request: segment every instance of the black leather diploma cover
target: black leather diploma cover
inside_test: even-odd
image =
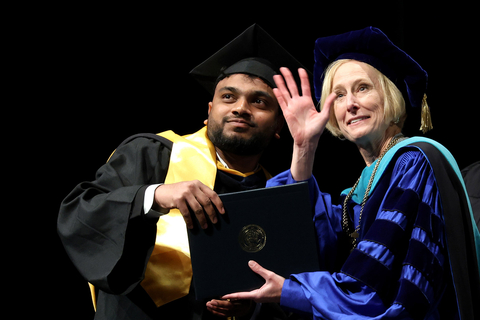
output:
[[[197,299],[218,297],[228,293],[252,290],[261,287],[265,280],[249,269],[248,260],[254,260],[264,267],[286,278],[291,274],[319,270],[317,247],[307,182],[295,184],[219,195],[227,212],[223,215],[218,214],[219,221],[216,225],[210,224],[208,229],[202,230],[197,224],[189,233],[190,250],[193,270],[193,280]]]

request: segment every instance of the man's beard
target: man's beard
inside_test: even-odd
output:
[[[227,121],[229,117],[226,117],[222,120],[223,126],[209,119],[208,123],[207,132],[209,138],[213,145],[224,151],[237,155],[247,156],[261,154],[269,144],[275,133],[275,125],[253,135],[249,138],[245,138],[234,135],[229,137],[224,134],[224,125]]]

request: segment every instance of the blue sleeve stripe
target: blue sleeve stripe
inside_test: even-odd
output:
[[[427,278],[418,270],[414,267],[410,265],[404,265],[401,275],[401,280],[406,280],[417,287],[421,291],[425,298],[428,302],[428,305],[434,301],[434,290],[431,285]],[[400,285],[399,296],[403,289]],[[408,297],[403,299],[404,301],[409,299]]]
[[[418,228],[414,228],[412,232],[412,234],[411,238],[416,240],[424,244],[429,251],[435,256],[437,260],[440,265],[444,265],[445,259],[440,247],[430,239],[430,238],[425,230]]]
[[[400,279],[400,289],[398,294],[394,303],[403,305],[412,317],[414,319],[423,319],[428,311],[430,305],[426,296],[419,287],[414,284],[406,279]]]
[[[414,190],[408,189],[395,188],[390,191],[390,195],[385,201],[382,208],[383,210],[398,211],[403,213],[407,218],[411,218],[412,216],[416,216],[417,212],[418,205],[420,201],[418,194]]]
[[[407,219],[405,215],[401,212],[397,211],[389,211],[383,210],[378,214],[376,219],[379,220],[385,220],[393,222],[397,224],[398,224],[404,231],[407,225]]]
[[[388,291],[389,287],[392,282],[392,272],[381,262],[358,249],[354,249],[350,255],[347,261],[342,268],[342,272],[362,282],[374,290],[380,293],[384,293]],[[348,261],[355,261],[355,263],[348,263]]]
[[[392,252],[386,247],[380,244],[369,241],[362,241],[358,244],[357,249],[372,257],[377,260],[384,265],[390,270],[391,270],[394,260],[394,256]]]
[[[375,220],[372,226],[366,234],[364,240],[369,240],[373,242],[379,243],[391,250],[394,255],[399,255],[404,254],[406,249],[402,240],[403,239],[407,240],[405,230],[398,224],[392,221],[386,220]]]
[[[435,284],[435,290],[437,290],[443,283],[444,272],[443,267],[439,262],[435,255],[422,243],[416,240],[410,240],[409,250],[405,259],[404,264],[413,266],[422,273],[429,282]]]
[[[434,242],[439,243],[444,247],[444,223],[442,219],[438,216],[432,213],[430,207],[426,204],[422,202],[419,206],[419,213],[413,226],[419,227],[424,230],[427,234]]]

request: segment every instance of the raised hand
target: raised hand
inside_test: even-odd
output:
[[[326,100],[325,104],[320,113],[316,110],[312,99],[309,81],[307,72],[303,69],[299,69],[298,71],[301,82],[301,93],[300,95],[292,74],[288,68],[280,68],[283,77],[279,75],[273,77],[277,86],[274,91],[294,141],[294,150],[291,171],[294,179],[299,181],[308,179],[311,175],[316,148],[320,137],[323,132],[328,121],[331,107],[336,95],[332,93]]]

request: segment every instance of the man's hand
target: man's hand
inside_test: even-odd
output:
[[[215,315],[222,317],[240,317],[245,315],[249,313],[249,312],[253,312],[252,308],[256,305],[250,300],[239,300],[235,301],[227,300],[219,300],[215,299],[210,301],[206,305],[208,310]]]
[[[177,208],[182,214],[188,228],[193,229],[193,223],[190,210],[194,213],[201,227],[205,230],[208,226],[205,214],[206,214],[212,223],[217,223],[215,206],[219,213],[224,214],[225,210],[218,194],[196,179],[195,181],[187,181],[170,184],[164,184],[158,187],[155,191],[154,205],[152,209],[159,208],[170,209]]]

